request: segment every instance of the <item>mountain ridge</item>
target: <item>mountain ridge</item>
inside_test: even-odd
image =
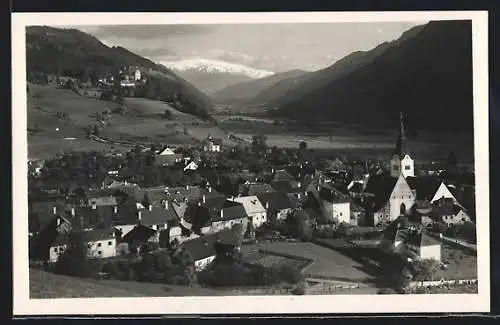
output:
[[[32,72],[56,74],[79,78],[88,77],[95,80],[98,76],[113,74],[124,66],[139,66],[151,77],[149,86],[153,91],[148,91],[148,98],[164,100],[174,96],[180,97],[184,104],[182,108],[186,112],[204,118],[211,118],[211,113],[213,109],[213,105],[209,97],[189,82],[185,80],[169,69],[148,59],[134,53],[120,46],[107,46],[95,37],[77,29],[67,29],[44,26],[27,26],[26,31],[26,41],[27,71],[28,75]]]
[[[344,58],[328,68],[319,71],[288,92],[295,92],[295,97],[284,95],[277,96],[276,109],[267,112],[271,117],[283,117],[300,120],[335,120],[339,122],[388,127],[398,122],[400,110],[406,114],[408,127],[413,130],[424,129],[457,132],[471,132],[473,128],[472,79],[472,34],[470,21],[432,21],[428,23],[412,28],[395,41],[380,45],[367,53],[363,64],[345,67],[349,72],[340,75],[332,72],[339,69],[339,64]],[[464,118],[453,119],[456,115]]]

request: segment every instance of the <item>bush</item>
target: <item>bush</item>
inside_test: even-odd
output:
[[[109,274],[110,277],[115,279],[119,279],[123,277],[123,273],[120,269],[117,262],[106,262],[102,267],[102,272]]]
[[[306,291],[306,285],[305,281],[301,281],[301,282],[297,284],[297,285],[293,290],[292,288],[292,293],[295,295],[305,295]]]
[[[289,283],[297,283],[305,279],[302,273],[297,269],[290,266],[285,265],[279,270],[279,274],[282,280]]]
[[[394,289],[390,288],[382,288],[376,293],[379,294],[395,294],[397,293]]]

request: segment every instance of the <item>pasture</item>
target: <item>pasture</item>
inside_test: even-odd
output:
[[[314,260],[311,264],[303,270],[307,277],[322,277],[333,278],[344,281],[365,281],[373,278],[362,270],[363,266],[346,256],[334,250],[311,243],[307,242],[299,242],[295,243],[283,242],[273,242],[271,243],[260,243],[242,246],[241,250],[244,256],[255,256],[255,250],[262,249],[278,253],[293,255]]]
[[[454,280],[477,279],[477,256],[473,253],[467,250],[449,244],[443,243],[441,252],[442,256],[442,261],[449,263],[446,270],[440,270],[435,274],[435,278],[438,279],[442,278],[446,280]]]

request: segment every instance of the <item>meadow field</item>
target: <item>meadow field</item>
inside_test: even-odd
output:
[[[373,278],[362,270],[363,266],[350,258],[334,250],[311,243],[307,242],[299,242],[295,243],[285,242],[273,242],[271,243],[260,243],[242,246],[241,250],[244,256],[254,254],[255,250],[262,249],[277,253],[293,255],[314,260],[311,264],[303,270],[304,274],[308,277],[326,277],[343,281],[362,282],[369,281]]]
[[[215,115],[218,126],[208,123],[194,116],[178,111],[164,102],[140,98],[125,98],[125,104],[128,110],[127,114],[112,114],[109,125],[101,130],[100,136],[113,140],[135,141],[143,144],[155,142],[175,146],[198,143],[209,135],[222,139],[224,144],[229,146],[236,144],[227,137],[231,134],[250,143],[254,134],[266,134],[268,146],[291,148],[297,148],[301,141],[306,141],[308,148],[333,154],[361,154],[367,156],[387,156],[391,154],[397,136],[396,131],[390,130],[368,134],[359,134],[358,129],[332,122],[325,122],[314,128],[295,122],[285,125],[275,125],[273,120],[264,118],[246,117],[236,114],[232,116],[222,115]],[[48,155],[71,149],[92,150],[109,150],[114,145],[99,143],[85,139],[86,133],[85,128],[96,123],[95,114],[120,107],[118,103],[80,96],[71,90],[59,89],[50,86],[30,85],[30,92],[28,96],[28,130],[37,130],[28,136],[28,149],[30,156],[38,156],[43,153]],[[412,153],[422,161],[445,158],[450,151],[454,151],[460,162],[468,163],[473,161],[473,145],[468,136],[447,136],[441,135],[439,139],[427,134],[419,134],[417,138],[409,140]],[[171,120],[160,118],[167,107],[172,114]],[[58,112],[66,113],[69,119],[61,119],[56,116]],[[70,140],[64,138],[75,138]]]

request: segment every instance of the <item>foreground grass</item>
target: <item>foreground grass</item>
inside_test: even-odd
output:
[[[30,299],[72,298],[111,297],[157,297],[180,296],[214,296],[231,295],[226,291],[221,291],[204,288],[173,285],[169,285],[111,280],[106,280],[84,279],[58,275],[34,269],[30,269]]]

